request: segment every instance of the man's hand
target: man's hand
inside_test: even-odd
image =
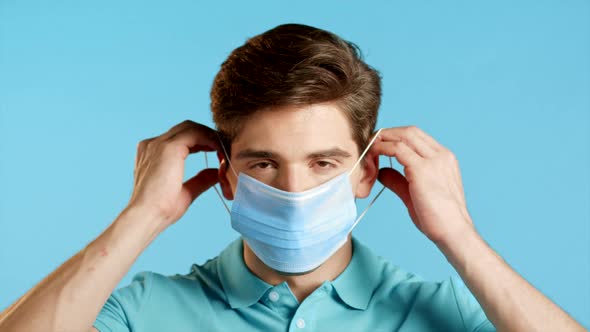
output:
[[[186,120],[159,136],[144,140],[138,144],[134,175],[134,189],[127,207],[139,207],[157,216],[163,223],[161,227],[163,229],[177,221],[186,211],[194,199],[213,185],[218,182],[218,174],[216,169],[205,169],[184,183],[183,182],[185,160],[189,154],[201,151],[219,151],[219,143],[215,131],[210,128],[192,121]]]
[[[439,247],[481,305],[486,315],[498,331],[584,331],[585,329],[564,311],[537,290],[518,274],[478,235],[467,211],[458,163],[453,154],[420,129],[410,126],[382,130],[371,150],[372,156],[381,155],[394,156],[404,167],[405,176],[391,168],[380,169],[379,180],[398,195],[405,204],[414,223],[421,231]]]
[[[398,195],[407,207],[410,215],[417,228],[426,235],[429,239],[438,244],[445,241],[451,241],[452,238],[473,230],[473,225],[467,210],[458,162],[452,152],[447,149],[417,127],[415,126],[383,129],[371,149],[371,154],[393,156],[404,166],[404,175],[392,168],[382,168],[379,173],[379,181]]]
[[[102,234],[59,267],[0,314],[0,331],[90,331],[101,309],[110,295],[138,257],[160,232],[182,216],[195,198],[218,181],[217,170],[206,169],[183,184],[185,158],[192,152],[218,150],[218,141],[215,131],[205,126],[189,121],[184,121],[160,136],[145,140],[139,143],[135,164],[134,189],[128,205]]]

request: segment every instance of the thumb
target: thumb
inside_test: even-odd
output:
[[[218,174],[218,170],[213,168],[209,168],[201,171],[196,175],[188,180],[184,183],[182,188],[183,198],[186,198],[188,205],[189,205],[200,195],[214,185],[219,181]]]
[[[407,179],[398,171],[392,168],[383,168],[379,170],[378,179],[382,184],[391,190],[399,197],[400,197],[404,204],[409,208],[412,206],[410,193],[409,190],[409,185]]]

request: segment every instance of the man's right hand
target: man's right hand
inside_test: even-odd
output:
[[[219,151],[220,145],[215,131],[209,127],[187,120],[171,128],[162,135],[141,141],[138,145],[135,163],[134,180],[134,188],[127,208],[137,208],[150,212],[161,224],[157,226],[162,230],[174,223],[183,216],[190,205],[199,195],[218,182],[218,169],[204,169],[183,184],[185,160],[189,154],[201,151]]]
[[[90,331],[100,311],[110,295],[138,257],[160,232],[183,215],[195,198],[218,181],[218,172],[214,169],[206,169],[183,184],[185,158],[191,153],[202,151],[219,151],[219,143],[215,130],[191,121],[184,121],[160,136],[139,142],[135,165],[133,193],[127,206],[109,227],[83,249],[46,277],[0,314],[0,331]]]

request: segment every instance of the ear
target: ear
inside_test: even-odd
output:
[[[219,178],[220,186],[222,190],[222,193],[225,198],[229,200],[233,200],[234,198],[233,191],[233,187],[229,179],[228,171],[231,172],[231,170],[229,170],[228,163],[224,155],[218,152],[218,158],[220,163],[219,172]]]
[[[363,161],[359,165],[361,168],[361,177],[356,189],[355,196],[358,198],[365,198],[369,196],[371,190],[377,179],[379,171],[379,155],[375,154],[367,153]]]

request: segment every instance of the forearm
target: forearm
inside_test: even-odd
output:
[[[586,331],[583,327],[536,289],[517,273],[491,248],[484,241],[475,230],[470,230],[456,240],[438,244],[441,250],[460,275],[467,286],[478,300],[487,316],[499,331]]]
[[[126,209],[117,218],[101,235],[40,282],[0,315],[0,330],[5,331],[88,331],[109,296],[140,254],[159,233],[155,218],[137,209]]]

